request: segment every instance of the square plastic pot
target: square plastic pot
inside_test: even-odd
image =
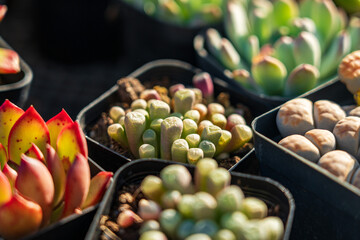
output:
[[[0,85],[0,102],[4,102],[7,98],[13,103],[20,107],[23,107],[27,101],[33,77],[33,73],[31,69],[25,61],[20,57],[20,64],[21,72],[14,74],[2,74],[1,77],[5,82],[9,82],[6,84]],[[3,48],[12,49],[5,41],[1,36],[0,38],[0,47]]]
[[[260,167],[258,158],[256,156],[255,152],[255,148],[254,148],[246,154],[241,160],[238,164],[234,165],[231,169],[228,170],[231,172],[236,172],[250,174],[256,175],[260,175]]]
[[[340,180],[321,167],[307,160],[277,144],[281,139],[276,123],[276,116],[280,106],[258,117],[253,121],[252,126],[254,133],[255,151],[260,163],[260,170],[262,175],[270,177],[278,181],[291,191],[297,204],[292,234],[292,238],[297,239],[360,239],[360,190],[348,183]],[[322,99],[327,99],[335,102],[341,105],[347,105],[354,104],[353,96],[347,90],[345,86],[339,81],[325,83],[321,88],[309,92],[301,96],[314,101]]]
[[[252,106],[253,111],[256,117],[257,116],[266,112],[278,106],[291,99],[292,98],[287,97],[277,96],[270,96],[253,92],[246,89],[239,83],[238,83],[233,79],[230,76],[227,70],[208,52],[205,46],[205,31],[206,30],[202,31],[195,37],[193,42],[196,53],[197,61],[199,67],[213,75],[218,77],[222,79],[232,86],[234,90],[238,93],[242,101],[247,105]],[[336,79],[331,79],[330,82],[336,81]]]
[[[102,166],[107,170],[115,172],[123,163],[123,161],[129,161],[133,160],[101,144],[89,136],[89,131],[96,122],[101,117],[101,113],[109,111],[112,104],[120,101],[118,94],[118,86],[115,85],[80,111],[77,118],[89,142],[95,151],[102,151],[100,152],[108,151],[107,156],[109,156],[109,160],[105,160],[107,165]],[[133,77],[138,79],[143,83],[166,77],[170,80],[170,84],[181,83],[188,86],[192,84],[192,78],[197,73],[201,72],[203,71],[187,63],[176,60],[165,59],[163,60],[158,60],[150,62],[139,68],[129,75],[129,77]],[[214,87],[214,92],[216,96],[221,92],[225,92],[229,93],[231,103],[234,105],[238,103],[242,103],[239,95],[230,88],[228,84],[220,79],[213,77]],[[118,161],[111,160],[112,155],[118,156]]]
[[[292,226],[292,221],[294,216],[295,204],[291,193],[279,183],[267,178],[245,174],[231,172],[231,184],[236,184],[242,189],[245,195],[259,198],[267,203],[268,207],[273,207],[277,206],[278,210],[278,217],[280,217],[284,224],[284,233],[283,240],[289,239]],[[142,180],[149,175],[159,175],[161,170],[165,167],[175,162],[171,162],[162,160],[140,160],[128,163],[119,169],[114,176],[114,181],[105,194],[103,202],[100,205],[87,234],[85,240],[95,239],[99,239],[101,232],[99,226],[100,216],[109,214],[112,205],[117,197],[118,191],[124,186],[128,184],[140,184]],[[195,167],[190,165],[184,164],[193,175]]]

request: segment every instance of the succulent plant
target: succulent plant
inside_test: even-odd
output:
[[[283,104],[279,110],[276,119],[276,123],[280,134],[283,138],[277,143],[281,146],[305,159],[318,165],[342,181],[347,181],[359,188],[359,185],[352,179],[355,171],[358,171],[358,164],[360,157],[359,147],[360,143],[359,139],[360,131],[360,107],[355,105],[342,106],[329,100],[318,100],[313,102],[305,98],[295,98]]]
[[[225,117],[225,107],[218,102],[208,102],[213,100],[213,84],[210,75],[206,73],[198,73],[193,78],[193,84],[200,88],[187,88],[183,85],[177,84],[169,87],[170,99],[170,105],[164,101],[156,98],[143,97],[131,103],[131,109],[124,109],[118,106],[113,106],[109,111],[109,116],[112,118],[113,124],[109,125],[107,131],[109,136],[115,141],[124,149],[128,149],[137,158],[160,158],[179,162],[195,164],[200,159],[206,157],[215,157],[224,152],[228,153],[233,152],[239,149],[252,139],[252,132],[242,116],[234,112],[229,112],[230,116]],[[206,106],[202,101],[208,103]]]
[[[32,105],[25,111],[6,100],[0,107],[0,130],[1,134],[0,141],[1,168],[0,175],[0,219],[1,223],[0,230],[0,236],[7,238],[20,238],[71,214],[81,212],[81,210],[98,203],[101,199],[113,174],[109,172],[100,172],[91,179],[89,166],[87,158],[87,147],[86,140],[78,122],[74,122],[64,110],[46,122],[41,117]]]
[[[222,5],[224,0],[196,1],[187,1],[165,0],[124,0],[146,14],[157,19],[161,21],[168,22],[176,25],[185,26],[202,26],[206,24],[210,24],[218,22],[222,19],[223,12]]]
[[[284,225],[280,217],[268,216],[268,208],[265,202],[254,197],[245,197],[243,192],[239,186],[230,184],[231,177],[228,171],[223,168],[220,168],[215,160],[210,158],[204,158],[199,161],[196,167],[193,182],[190,173],[183,165],[173,164],[165,167],[160,173],[160,177],[150,175],[145,178],[141,184],[141,190],[144,194],[145,199],[152,199],[147,202],[148,200],[141,199],[138,203],[137,212],[139,216],[143,215],[145,205],[148,213],[143,220],[140,232],[140,239],[152,239],[152,235],[166,239],[271,239],[281,239],[284,232]],[[164,204],[164,199],[173,199],[172,204]],[[125,232],[127,228],[131,228],[132,224],[123,227]],[[185,192],[186,189],[193,189],[193,192]]]
[[[11,49],[1,48],[0,48],[0,74],[12,74],[20,72],[20,59],[18,53]],[[8,9],[6,5],[0,5],[0,23],[3,19]],[[1,85],[1,80],[0,83]]]
[[[226,69],[230,70],[230,76],[244,88],[260,94],[293,97],[297,96],[335,77],[338,64],[345,55],[352,51],[359,49],[359,18],[352,16],[348,24],[344,12],[336,7],[332,1],[326,0],[305,0],[298,3],[294,0],[266,0],[246,1],[230,0],[226,3],[224,27],[227,38],[222,37],[218,31],[212,28],[206,30],[206,44],[209,51]]]
[[[360,11],[360,2],[357,0],[347,0],[349,1],[334,0],[335,3],[339,6],[343,8],[349,13],[355,13]]]

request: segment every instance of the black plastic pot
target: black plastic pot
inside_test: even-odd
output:
[[[20,107],[24,106],[28,97],[31,84],[33,78],[33,74],[31,69],[25,61],[20,57],[20,65],[21,71],[16,74],[1,74],[1,78],[8,84],[0,85],[0,102],[4,102],[7,98],[13,103]],[[4,39],[0,37],[0,47],[5,48],[12,49],[5,41]]]
[[[255,149],[253,149],[247,153],[241,160],[238,164],[234,165],[233,167],[228,170],[231,172],[236,172],[250,174],[256,175],[260,175],[260,167],[258,158],[257,158],[255,153]]]
[[[289,239],[292,226],[292,222],[294,215],[295,203],[290,192],[280,184],[268,178],[239,173],[232,173],[232,184],[235,184],[241,187],[246,196],[251,196],[259,198],[266,202],[271,207],[278,206],[279,210],[279,216],[284,223],[285,228],[283,240]],[[140,160],[126,164],[116,172],[113,183],[109,188],[104,197],[104,201],[101,203],[87,234],[85,240],[95,239],[99,239],[101,232],[99,228],[99,223],[101,216],[109,214],[112,205],[117,196],[118,191],[125,185],[133,183],[139,183],[148,175],[159,175],[161,170],[172,163],[168,161],[160,160]],[[184,164],[190,171],[193,174],[195,168],[196,167]]]
[[[248,90],[243,87],[233,79],[229,75],[226,70],[207,50],[205,46],[205,31],[201,31],[194,39],[194,42],[193,42],[196,53],[197,58],[197,62],[200,68],[201,68],[215,76],[221,78],[234,88],[234,89],[241,97],[242,102],[252,107],[255,115],[257,116],[274,108],[291,99],[287,97],[277,96],[268,96],[263,94],[259,94]],[[335,79],[329,81],[335,81]]]
[[[73,239],[74,240],[83,239],[87,232],[90,225],[95,214],[99,204],[88,208],[84,210],[82,214],[78,215],[74,214],[44,228],[24,238],[24,239],[29,240],[62,240],[64,239],[69,240]],[[101,171],[104,171],[95,161],[89,158],[89,162],[91,177],[95,176],[95,175]]]
[[[120,102],[120,99],[118,95],[118,86],[115,85],[80,111],[80,112],[76,117],[85,133],[86,137],[90,143],[94,146],[93,149],[97,151],[108,151],[109,156],[114,155],[118,156],[118,160],[123,159],[119,162],[109,160],[108,168],[104,166],[104,168],[115,172],[123,163],[123,161],[128,161],[132,160],[97,142],[89,136],[89,131],[96,122],[101,117],[101,113],[108,112],[113,103]],[[201,70],[187,63],[180,61],[167,59],[161,60],[153,61],[143,66],[132,73],[128,76],[139,79],[142,82],[147,82],[166,77],[170,80],[170,84],[181,83],[185,85],[192,85],[192,77],[197,73],[201,72]],[[215,95],[217,95],[221,92],[225,92],[229,93],[231,103],[235,105],[235,103],[241,103],[240,96],[230,88],[228,84],[220,79],[216,78],[213,78]]]
[[[118,7],[120,13],[122,25],[119,29],[124,37],[124,50],[126,56],[132,56],[132,61],[135,61],[136,67],[152,60],[166,58],[173,58],[185,61],[195,65],[195,53],[192,42],[195,35],[205,26],[181,26],[159,20],[146,14],[142,11],[127,3],[122,0],[114,0]]]
[[[282,139],[276,125],[276,117],[279,107],[258,117],[253,121],[252,126],[254,130],[254,136],[256,156],[259,158],[261,174],[272,178],[278,181],[291,191],[297,203],[292,235],[294,239],[360,239],[360,190],[348,183],[340,180],[321,167],[276,144]],[[322,88],[308,92],[302,96],[314,101],[322,99],[329,99],[341,105],[345,105],[354,104],[353,96],[347,90],[345,86],[339,81],[326,83]]]

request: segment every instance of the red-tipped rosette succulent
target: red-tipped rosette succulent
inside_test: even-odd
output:
[[[87,159],[88,151],[85,137],[78,122],[74,122],[64,110],[46,122],[42,118],[32,105],[25,112],[7,99],[0,107],[0,163],[1,167],[0,176],[0,237],[11,238],[20,238],[37,230],[61,218],[66,217],[74,213],[81,213],[82,209],[95,205],[100,201],[113,175],[109,172],[101,172],[91,180],[89,164]]]

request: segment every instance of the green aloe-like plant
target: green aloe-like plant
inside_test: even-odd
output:
[[[229,0],[226,5],[224,26],[226,37],[222,37],[218,31],[211,28],[206,31],[206,44],[209,51],[226,69],[230,70],[232,78],[246,89],[267,95],[295,97],[335,77],[338,65],[346,54],[359,48],[360,39],[358,34],[360,30],[359,18],[354,16],[348,21],[343,11],[337,8],[331,0],[304,0],[298,3],[294,0],[276,0],[272,1],[266,0]]]
[[[144,13],[161,21],[181,26],[201,26],[218,22],[222,19],[223,13],[223,0],[184,0],[180,1],[176,0],[123,0],[127,3],[144,12]]]
[[[8,239],[18,239],[39,229],[74,213],[79,213],[84,209],[99,202],[102,197],[113,174],[109,172],[100,172],[91,179],[90,170],[87,158],[88,151],[85,136],[77,122],[72,120],[64,110],[46,122],[42,118],[32,105],[24,111],[6,99],[0,107],[0,229],[0,236]]]
[[[251,128],[247,125],[242,115],[232,112],[228,112],[226,118],[224,106],[219,103],[213,102],[213,93],[214,89],[211,77],[208,73],[200,73],[193,76],[193,84],[196,88],[186,88],[181,84],[174,85],[169,88],[170,98],[170,104],[158,99],[158,94],[151,93],[152,98],[147,94],[142,94],[151,90],[146,90],[141,94],[140,98],[132,102],[130,109],[123,109],[119,106],[115,106],[110,109],[109,115],[114,123],[108,126],[107,131],[109,136],[119,144],[124,149],[130,150],[135,158],[158,158],[180,162],[195,164],[200,159],[207,157],[216,157],[223,153],[230,153],[238,150],[252,139],[253,134]],[[207,101],[207,106],[202,102]]]

